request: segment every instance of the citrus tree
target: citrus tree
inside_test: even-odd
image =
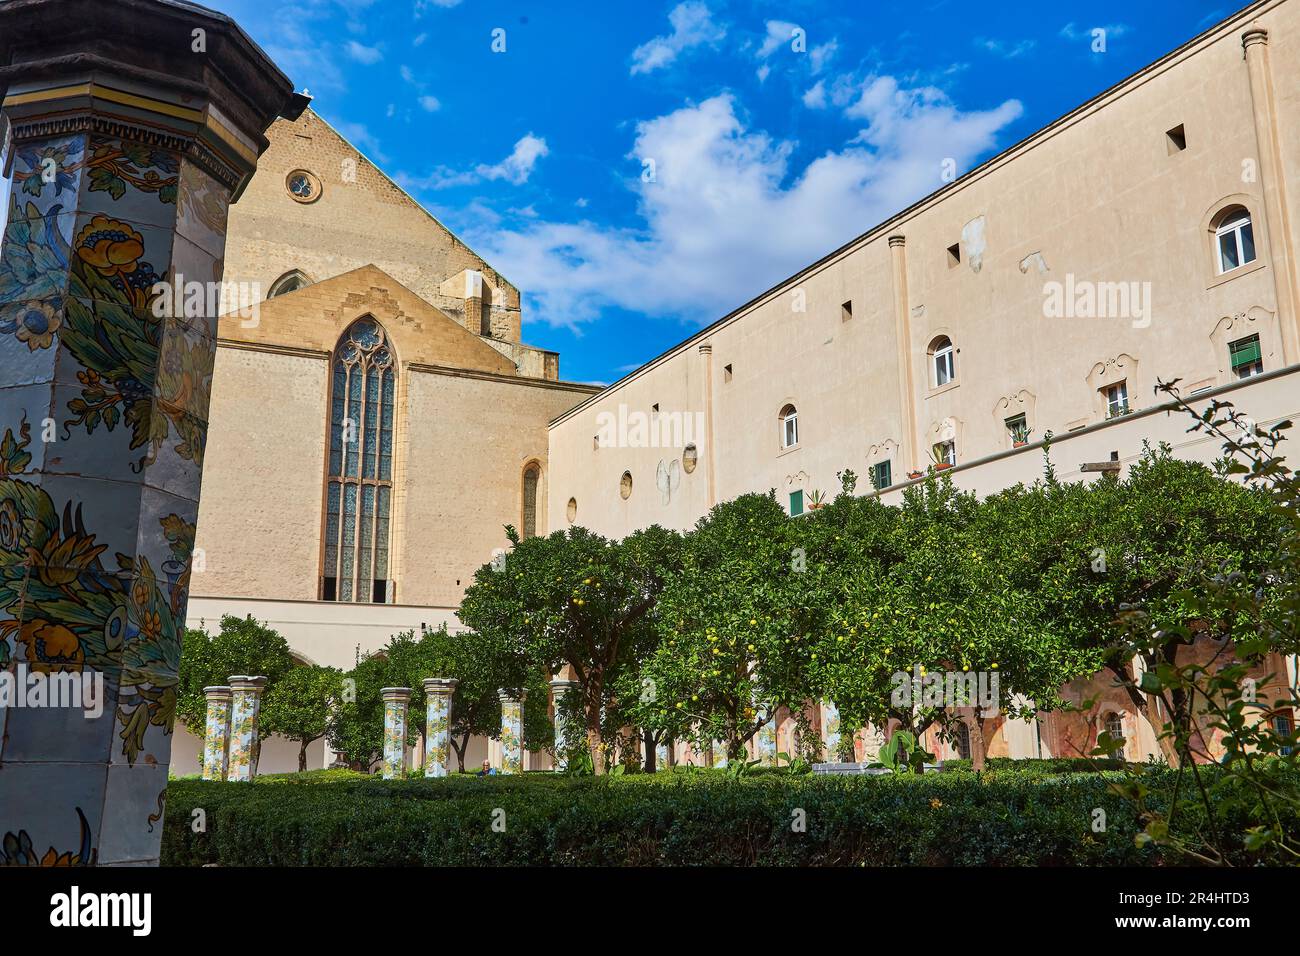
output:
[[[479,569],[462,602],[459,615],[462,622],[548,675],[570,666],[580,686],[584,722],[593,769],[600,774],[607,764],[608,732],[601,726],[604,713],[614,702],[614,690],[621,670],[649,655],[658,639],[655,620],[665,580],[679,560],[681,535],[653,525],[616,543],[579,527],[521,541],[513,527],[505,529],[513,547],[508,553]]]

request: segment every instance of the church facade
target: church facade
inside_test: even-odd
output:
[[[1177,378],[1194,401],[1230,400],[1265,426],[1300,414],[1300,149],[1300,1],[1261,0],[970,172],[955,178],[936,168],[936,191],[602,390],[560,381],[557,356],[521,344],[519,293],[312,114],[273,127],[270,147],[247,194],[232,210],[225,278],[274,290],[255,316],[223,317],[198,539],[207,567],[195,574],[189,624],[247,612],[279,629],[306,660],[343,666],[399,629],[449,622],[474,570],[505,544],[504,523],[538,534],[576,524],[616,537],[653,523],[685,530],[717,502],[773,487],[795,517],[838,490],[837,473],[850,468],[888,501],[931,465],[948,470],[957,486],[984,493],[1039,476],[1046,433],[1062,480],[1093,479],[1085,463],[1137,461],[1145,442],[1167,441],[1178,456],[1208,462],[1220,454],[1215,441],[1186,433],[1186,418],[1163,407],[1154,384]],[[1117,690],[1100,679],[1070,689],[1080,699],[1101,698],[1093,712],[1003,723],[988,746],[994,756],[1066,755],[1089,748],[1100,728],[1120,730],[1132,760],[1157,752],[1151,726]],[[358,461],[334,435],[352,407],[362,409]],[[793,723],[783,714],[774,730],[779,751]],[[1268,668],[1296,681],[1294,658]]]

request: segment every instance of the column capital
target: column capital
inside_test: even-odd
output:
[[[458,684],[458,680],[453,678],[425,678],[422,682],[422,687],[426,695],[437,694],[452,694]]]
[[[90,131],[182,152],[237,196],[255,169],[257,158],[268,144],[263,132],[279,116],[297,118],[310,100],[294,92],[291,82],[230,17],[193,4],[152,0],[11,0],[0,5],[0,94],[14,141]]]
[[[580,686],[580,682],[576,680],[556,678],[549,681],[549,685],[556,694]]]
[[[518,702],[522,703],[526,696],[526,689],[520,691],[517,695],[511,691],[506,689],[500,689],[498,692],[499,699],[503,702]]]
[[[1253,26],[1242,33],[1241,39],[1243,47],[1247,50],[1256,45],[1267,45],[1269,40],[1269,34],[1266,28],[1258,26]]]
[[[708,355],[712,353],[712,343],[702,343],[698,345],[699,354]]]
[[[888,244],[890,248],[901,248],[905,246],[906,242],[906,236],[899,234],[888,236]]]
[[[203,693],[208,700],[216,700],[229,699],[232,695],[232,688],[229,686],[209,686],[203,688]]]
[[[259,693],[265,689],[267,678],[262,676],[232,675],[229,679],[231,691],[249,691]]]
[[[381,689],[381,697],[386,701],[408,701],[412,694],[412,689],[403,687],[388,687]]]

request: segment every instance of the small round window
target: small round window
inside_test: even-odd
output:
[[[319,179],[313,174],[305,170],[293,170],[286,178],[286,188],[291,198],[300,203],[310,203],[318,199],[321,193],[321,185]]]
[[[682,462],[683,470],[690,475],[696,468],[698,461],[698,450],[696,444],[687,444],[683,451]]]
[[[577,510],[577,503],[575,498],[570,498],[567,503],[566,514],[568,522],[572,523],[576,520]]]
[[[625,500],[629,498],[632,492],[633,484],[633,480],[629,471],[625,471],[622,476],[620,482],[620,496]]]

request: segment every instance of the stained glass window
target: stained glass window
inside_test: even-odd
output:
[[[342,337],[332,359],[328,472],[327,476],[325,538],[321,591],[322,600],[353,602],[393,603],[396,591],[389,575],[390,522],[395,381],[394,361],[383,328],[369,316],[354,323]]]

